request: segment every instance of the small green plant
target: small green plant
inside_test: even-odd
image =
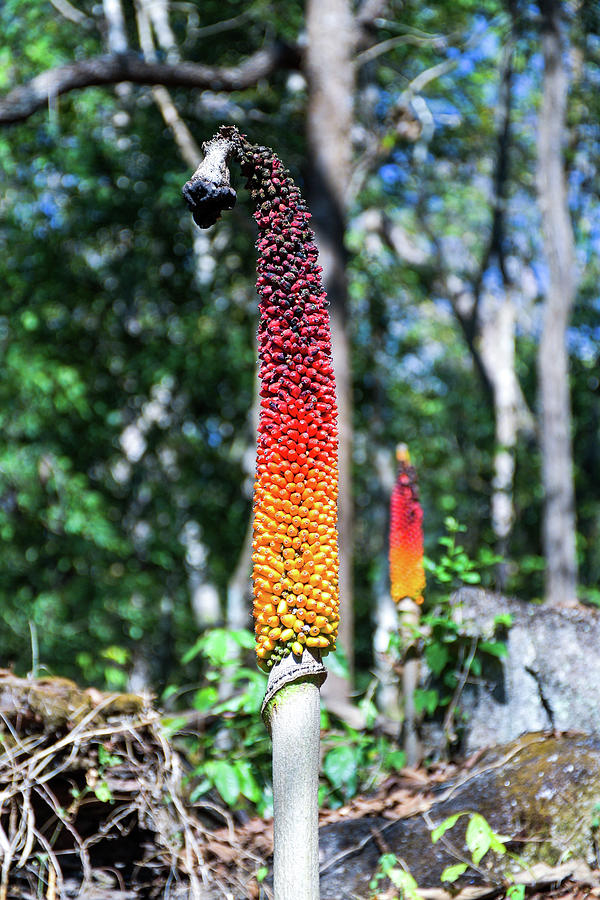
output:
[[[484,573],[502,561],[502,557],[485,547],[479,549],[476,559],[471,559],[462,545],[458,543],[459,535],[467,531],[467,527],[459,523],[453,516],[449,516],[444,519],[444,524],[447,534],[439,538],[438,543],[444,550],[438,561],[425,557],[424,563],[426,569],[441,586],[456,588],[463,584],[472,585],[482,583]]]
[[[448,884],[452,884],[470,868],[478,869],[480,863],[487,853],[491,851],[499,856],[506,856],[522,865],[523,861],[517,855],[510,852],[506,845],[510,841],[510,837],[498,834],[492,828],[484,816],[479,813],[466,811],[454,814],[446,819],[431,831],[431,841],[435,844],[465,816],[469,817],[464,839],[471,857],[470,861],[462,861],[446,867],[441,875],[441,881]],[[506,894],[512,900],[523,900],[525,892],[525,885],[518,883],[512,883],[508,888]]]
[[[456,736],[456,729],[460,724],[459,702],[461,693],[468,679],[481,676],[484,662],[492,657],[500,658],[506,655],[506,645],[500,637],[482,640],[468,633],[463,624],[455,621],[448,591],[464,584],[472,585],[482,583],[484,573],[502,559],[487,548],[482,548],[473,560],[457,538],[467,529],[451,516],[444,520],[447,534],[438,539],[443,552],[437,562],[426,558],[425,565],[430,575],[426,600],[426,609],[413,629],[412,640],[419,648],[428,668],[429,676],[427,683],[415,692],[415,707],[417,712],[433,716],[445,710],[444,726],[451,742]],[[507,614],[496,617],[495,624],[499,629],[511,625],[511,618]],[[399,654],[403,652],[397,635],[394,640]]]
[[[399,896],[395,896],[392,900],[421,900],[418,890],[418,884],[394,854],[387,853],[380,857],[377,870],[370,882],[369,886],[374,898],[378,896],[382,886],[381,882],[387,879],[399,890]]]
[[[357,794],[361,790],[369,790],[383,776],[403,768],[406,763],[406,754],[385,737],[355,730],[345,724],[341,733],[330,733],[324,742],[326,750],[323,765],[324,782],[319,788],[319,803],[336,809]],[[326,731],[331,732],[330,726],[327,719]]]
[[[205,726],[195,738],[186,740],[186,750],[193,765],[191,802],[199,801],[208,791],[215,789],[229,807],[238,808],[251,805],[262,815],[270,816],[272,809],[272,795],[270,787],[270,742],[259,713],[266,686],[267,676],[255,668],[244,665],[243,655],[254,648],[254,638],[250,631],[216,628],[205,632],[184,655],[183,662],[188,663],[200,657],[204,667],[203,682],[195,691],[191,704],[205,720]],[[185,732],[185,720],[175,715],[164,723],[169,734]]]

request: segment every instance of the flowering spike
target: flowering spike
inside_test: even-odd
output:
[[[260,313],[258,333],[260,389],[260,404],[254,508],[253,567],[254,612],[258,665],[267,670],[288,653],[300,658],[307,647],[325,654],[334,649],[339,619],[337,525],[338,464],[337,409],[331,351],[330,326],[314,235],[308,224],[310,214],[290,174],[269,148],[251,145],[236,129],[225,125],[204,150],[212,149],[183,191],[198,223],[208,226],[231,201],[228,176],[221,171],[227,154],[237,157],[256,209],[254,216],[258,225],[257,287]]]
[[[393,600],[397,603],[407,597],[419,604],[423,603],[423,591],[425,587],[425,575],[423,561],[423,531],[422,524],[423,512],[419,502],[416,470],[410,463],[410,457],[406,445],[402,444],[397,446],[398,475],[391,499],[390,532],[390,549],[389,553],[391,593]]]

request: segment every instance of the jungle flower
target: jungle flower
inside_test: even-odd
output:
[[[337,412],[328,311],[307,208],[288,171],[270,149],[249,144],[242,135],[227,133],[233,141],[256,208],[255,216],[258,226],[257,286],[260,316],[258,334],[260,389],[260,408],[254,505],[253,575],[255,627],[259,665],[267,669],[289,652],[300,657],[305,646],[325,653],[334,648],[339,620],[337,525],[338,467]]]
[[[396,452],[398,463],[397,480],[391,497],[390,518],[390,548],[389,552],[391,593],[393,600],[397,603],[408,597],[420,605],[423,601],[423,591],[425,587],[425,575],[423,561],[424,550],[423,545],[422,509],[419,502],[416,470],[410,463],[409,452],[405,445],[399,445]]]

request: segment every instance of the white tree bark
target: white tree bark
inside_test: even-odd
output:
[[[103,9],[107,27],[107,40],[109,51],[113,53],[125,53],[128,49],[128,43],[124,17],[121,0],[103,0]]]
[[[309,205],[311,209],[325,288],[329,297],[332,340],[332,351],[338,402],[339,458],[339,481],[338,522],[340,557],[340,621],[338,641],[347,656],[351,672],[353,667],[352,528],[352,396],[350,352],[346,318],[347,286],[345,268],[344,238],[347,195],[351,174],[351,147],[350,138],[353,120],[354,74],[353,55],[356,43],[355,25],[348,0],[307,0],[306,21],[308,40],[305,63],[309,92],[307,112],[307,128],[311,162]],[[349,697],[348,681],[332,675],[325,686],[323,694],[345,700]]]
[[[566,336],[576,290],[574,239],[569,213],[563,151],[565,137],[568,84],[560,26],[561,4],[554,0],[542,0],[539,7],[542,14],[542,47],[544,62],[542,101],[538,119],[538,164],[537,177],[538,197],[542,220],[544,250],[548,268],[549,280],[538,359],[540,439],[544,493],[543,540],[546,569],[545,600],[550,605],[576,601],[577,577],[574,486],[571,434],[571,414]]]
[[[136,19],[140,44],[145,60],[154,61],[156,57],[153,29],[160,48],[164,51],[171,62],[178,62],[179,57],[173,33],[170,27],[168,13],[168,3],[164,0],[136,0]],[[183,160],[192,170],[196,167],[201,155],[200,149],[184,121],[182,120],[167,88],[161,85],[156,85],[152,87],[153,97],[167,126],[171,131]],[[108,3],[116,0],[107,0]]]
[[[512,291],[508,287],[502,297],[486,298],[481,319],[481,356],[493,390],[494,402],[495,436],[494,469],[492,488],[491,516],[497,552],[504,557],[508,554],[510,537],[514,522],[514,490],[515,456],[519,432],[533,433],[533,420],[527,409],[517,377],[515,348],[516,332],[516,314]],[[501,591],[506,583],[508,564],[506,560],[497,569],[497,587]]]

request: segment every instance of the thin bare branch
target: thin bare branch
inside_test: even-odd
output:
[[[78,9],[66,0],[50,0],[50,1],[57,11],[66,18],[76,24],[86,27],[90,27],[91,21],[85,13]]]
[[[171,62],[179,63],[175,40],[168,21],[168,10],[166,4],[149,3],[144,0],[138,0],[135,5],[136,9],[136,19],[140,44],[145,60],[153,63],[156,59],[156,50],[152,31],[153,27],[160,46],[169,56]],[[167,88],[162,85],[155,85],[152,89],[152,94],[164,120],[172,133],[182,158],[188,167],[193,169],[197,166],[201,153],[200,149],[182,118]],[[154,14],[150,12],[154,6]]]
[[[382,55],[404,44],[412,44],[418,46],[428,43],[433,43],[439,39],[435,38],[423,38],[410,34],[402,34],[385,40],[378,43],[358,54],[355,60],[355,64],[359,67],[364,65]]]

